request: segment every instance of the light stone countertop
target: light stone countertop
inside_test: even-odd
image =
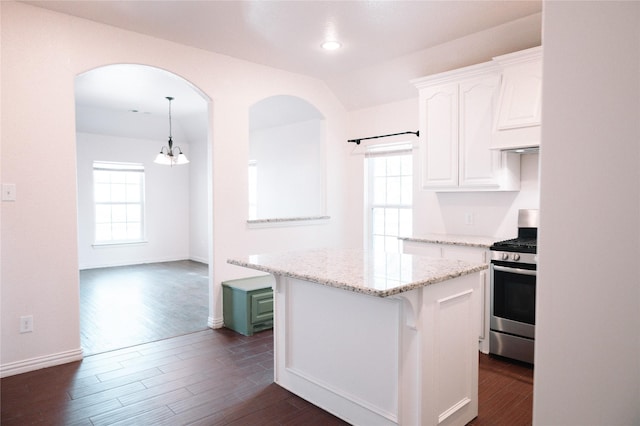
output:
[[[487,269],[486,264],[447,259],[396,253],[370,253],[357,249],[317,249],[313,250],[252,255],[242,259],[228,259],[228,263],[265,272],[299,279],[346,290],[381,297],[387,297]]]
[[[479,236],[453,235],[445,234],[425,234],[425,235],[406,237],[399,237],[400,240],[412,242],[434,243],[473,247],[488,248],[495,242],[501,240],[496,238]]]

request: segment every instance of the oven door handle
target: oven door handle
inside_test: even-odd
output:
[[[508,267],[497,265],[492,265],[492,268],[497,271],[505,272],[516,273],[524,275],[536,276],[536,270],[532,270],[517,268]]]

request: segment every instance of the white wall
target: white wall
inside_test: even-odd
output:
[[[208,182],[213,187],[207,203],[214,206],[208,217],[208,233],[213,235],[208,261],[211,275],[210,324],[220,326],[222,322],[220,281],[253,274],[248,270],[227,264],[227,258],[268,251],[327,246],[356,246],[360,244],[348,223],[349,200],[343,186],[347,183],[345,111],[324,83],[311,78],[281,71],[37,8],[26,4],[1,1],[1,103],[12,107],[2,109],[1,144],[1,182],[17,184],[17,202],[2,203],[0,282],[2,286],[0,373],[6,375],[81,358],[79,323],[76,145],[74,79],[79,74],[100,66],[121,63],[139,63],[164,69],[185,78],[211,99],[208,120],[210,130],[206,160],[212,167]],[[247,229],[247,211],[248,110],[258,100],[281,94],[297,96],[311,102],[327,120],[327,213],[332,219],[324,225]],[[34,315],[34,332],[25,334],[17,332],[20,315]],[[55,161],[49,160],[51,146],[55,146]]]
[[[521,187],[519,191],[497,192],[435,192],[418,189],[414,192],[416,199],[414,218],[414,234],[419,235],[431,233],[442,234],[468,235],[492,237],[497,240],[516,237],[517,233],[517,218],[519,209],[539,209],[539,199],[538,154],[520,155],[521,169]],[[472,214],[473,224],[469,225],[465,224],[465,217],[467,213]]]
[[[543,115],[541,163],[541,213],[540,222],[533,424],[538,425],[640,425],[640,217],[640,2],[563,2],[549,1],[543,5]]]
[[[409,131],[414,132],[418,130],[418,101],[417,97],[413,99],[385,104],[374,107],[349,112],[348,140]],[[384,143],[397,142],[412,142],[417,148],[418,140],[414,135],[403,135],[386,138],[366,140],[357,145],[353,143],[345,143],[349,152],[348,160],[349,164],[349,185],[345,188],[348,192],[348,196],[353,200],[354,206],[350,213],[351,222],[358,225],[353,227],[353,231],[358,233],[358,237],[362,244],[366,245],[365,235],[367,235],[367,224],[364,219],[368,216],[364,212],[365,200],[365,153],[367,146]]]
[[[180,220],[174,223],[175,228],[183,228],[180,239],[186,238],[190,247],[185,254],[180,241],[176,241],[176,247],[172,248],[170,235],[175,235],[174,231],[166,232],[146,245],[107,247],[88,250],[90,226],[89,219],[93,212],[85,205],[93,194],[85,192],[79,199],[79,265],[81,269],[106,266],[185,259],[208,263],[209,249],[208,245],[210,204],[208,168],[208,118],[206,100],[202,99],[202,112],[179,115],[173,114],[172,120],[173,138],[175,144],[185,150],[190,161],[189,165],[179,169],[188,169],[188,197],[189,203],[186,216],[182,216],[182,205],[176,209],[168,197],[158,215],[168,220]],[[111,149],[102,148],[101,158],[111,158],[118,159],[130,157],[130,146],[124,141],[129,140],[132,146],[141,143],[147,146],[143,149],[134,148],[135,152],[139,151],[140,162],[148,163],[152,169],[164,169],[151,162],[162,146],[166,145],[167,137],[167,117],[149,114],[117,111],[76,104],[76,129],[78,133],[108,136],[121,143]],[[184,170],[168,174],[164,180],[166,185],[171,186],[175,184],[167,178],[176,175],[184,177]],[[181,216],[173,218],[169,213],[161,213],[165,209],[180,211]],[[79,180],[78,187],[89,183],[82,179],[90,177],[85,169],[85,175]],[[164,239],[170,242],[159,244]],[[154,215],[150,221],[156,222]],[[162,229],[154,225],[152,229]],[[79,77],[86,77],[90,72]],[[188,84],[185,80],[182,84]]]
[[[191,166],[169,167],[152,163],[163,141],[126,138],[104,135],[77,133],[78,243],[79,268],[83,269],[110,266],[190,259],[190,192],[189,174]],[[145,243],[141,244],[94,246],[93,171],[93,161],[133,162],[143,164],[145,169]],[[181,143],[181,147],[187,158],[191,157],[188,144]]]
[[[324,120],[315,119],[287,125],[255,130],[250,133],[250,159],[257,162],[257,219],[270,218],[285,218],[319,216],[324,215],[324,200],[323,169],[325,164],[322,147],[324,143]]]
[[[207,115],[198,114],[180,118],[180,122],[185,130],[189,144],[189,183],[190,187],[189,210],[189,259],[205,263],[209,263],[209,239],[211,223],[209,215],[211,211],[210,206],[211,199],[210,194],[210,184],[211,180],[208,160],[211,156],[206,132],[208,127]]]
[[[492,237],[498,240],[517,236],[517,217],[518,209],[539,207],[538,162],[538,154],[520,155],[521,167],[521,190],[516,192],[442,193],[422,190],[417,176],[414,182],[414,194],[413,223],[414,237],[430,233],[483,236]],[[349,137],[354,138],[418,130],[418,98],[351,112],[349,116]],[[363,186],[364,145],[401,139],[415,142],[414,156],[420,155],[416,137],[409,135],[363,142],[360,147],[352,146],[351,181]],[[465,225],[465,213],[473,213],[473,225]]]

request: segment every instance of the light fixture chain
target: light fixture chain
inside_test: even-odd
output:
[[[169,137],[172,138],[172,128],[171,111],[171,102],[173,98],[169,97],[166,98],[169,100],[169,121],[170,133]]]

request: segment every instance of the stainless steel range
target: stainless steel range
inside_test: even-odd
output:
[[[490,353],[533,364],[534,356],[536,289],[537,250],[538,210],[520,210],[518,218],[518,238],[497,242],[490,247],[492,258],[490,267],[491,281],[490,347]]]

